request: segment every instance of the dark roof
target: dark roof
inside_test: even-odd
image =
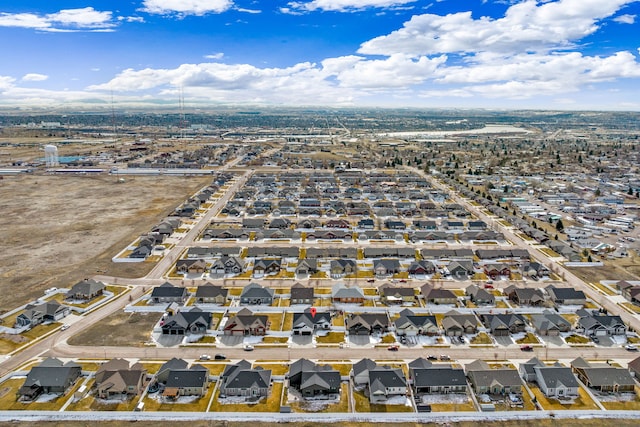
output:
[[[215,285],[208,283],[204,284],[206,285],[198,286],[195,296],[197,298],[212,298],[220,296],[226,298],[228,293],[228,289]]]
[[[209,371],[200,365],[196,365],[188,369],[178,369],[170,371],[167,379],[166,388],[175,387],[201,387],[207,382]]]
[[[186,295],[187,289],[182,287],[178,287],[168,282],[166,282],[160,286],[154,287],[152,292],[151,297],[178,297]]]
[[[418,387],[452,386],[466,386],[466,379],[464,371],[461,369],[454,369],[449,366],[444,367],[416,368],[411,368],[412,373],[410,375],[413,380],[413,386]]]

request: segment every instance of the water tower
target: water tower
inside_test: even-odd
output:
[[[51,167],[58,166],[59,164],[58,150],[56,146],[52,145],[45,145],[44,149],[45,155],[45,162],[47,167]]]

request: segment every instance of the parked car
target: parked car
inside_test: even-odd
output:
[[[599,338],[596,336],[590,336],[590,339],[595,343],[599,343]]]
[[[199,360],[211,360],[211,356],[207,354],[202,354],[201,356],[200,354]]]
[[[440,360],[443,361],[447,361],[451,360],[450,356],[446,355],[440,355]]]
[[[427,359],[431,361],[435,361],[438,360],[437,356],[433,355],[429,355],[428,354]]]
[[[387,349],[390,351],[398,351],[399,349],[399,345],[397,344],[391,344],[393,345],[389,345]]]
[[[226,356],[222,354],[216,354],[214,357],[215,360],[225,360],[226,358]]]
[[[534,350],[534,348],[530,345],[523,345],[525,346],[521,346],[520,349],[522,351],[530,352]]]
[[[62,331],[66,330],[71,326],[68,324],[63,324],[61,328],[59,329]]]
[[[629,351],[638,351],[638,347],[634,345],[630,344],[625,346],[625,349]]]
[[[243,348],[245,352],[246,351],[253,351],[254,349],[253,345],[249,344],[245,344]]]

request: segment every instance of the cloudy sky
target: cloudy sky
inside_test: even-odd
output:
[[[135,106],[177,104],[182,95],[186,106],[208,106],[236,104],[409,107],[514,108],[640,110],[640,0],[313,0],[138,0],[116,1],[78,0],[0,0],[0,106],[35,106],[47,108],[107,108],[112,105]]]

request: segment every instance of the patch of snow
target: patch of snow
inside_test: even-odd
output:
[[[423,404],[467,404],[470,399],[466,394],[448,393],[450,394],[426,394],[421,396],[420,402]]]
[[[36,400],[36,402],[40,403],[52,401],[56,399],[62,395],[55,393],[49,393],[47,394],[41,394]]]

